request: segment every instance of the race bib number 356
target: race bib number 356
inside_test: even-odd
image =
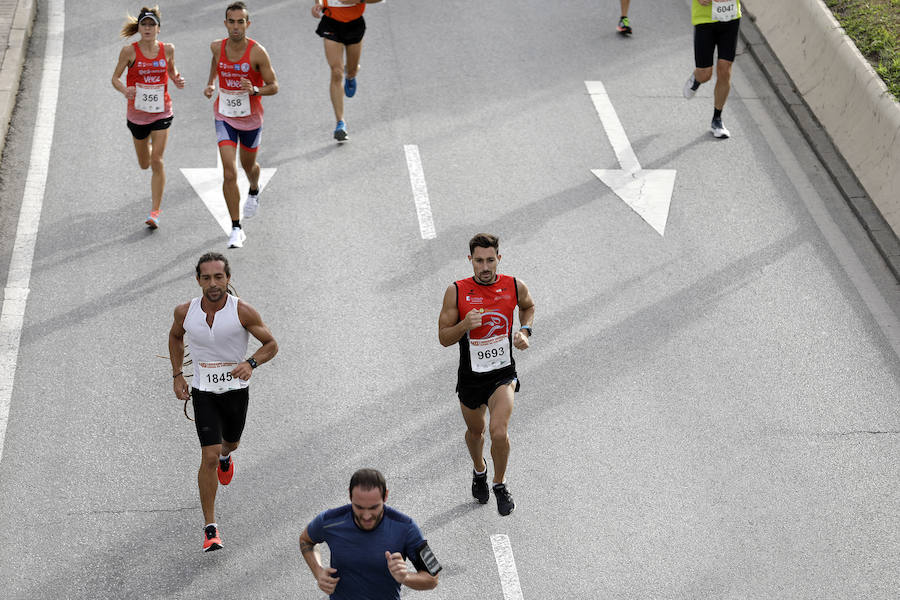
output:
[[[737,0],[712,0],[712,20],[726,22],[738,19]]]
[[[198,363],[198,376],[203,389],[208,391],[221,392],[239,389],[241,388],[241,380],[230,373],[238,363],[230,362],[218,362],[202,363]]]
[[[151,113],[160,113],[164,111],[165,99],[165,85],[155,85],[135,84],[135,93],[134,106],[136,110]]]
[[[470,364],[473,372],[482,373],[496,370],[511,364],[510,349],[508,336],[502,335],[484,339],[470,339],[469,344]]]

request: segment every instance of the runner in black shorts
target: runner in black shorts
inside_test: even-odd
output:
[[[321,20],[315,32],[323,38],[325,54],[331,73],[329,92],[337,124],[333,136],[339,143],[349,140],[346,124],[343,118],[343,94],[349,98],[355,95],[357,87],[356,79],[366,25],[363,15],[367,4],[377,3],[382,0],[317,0],[312,9],[312,16]],[[346,52],[346,67],[344,60]]]
[[[493,489],[499,513],[505,516],[514,510],[515,504],[505,483],[505,476],[510,448],[508,426],[519,385],[512,349],[525,350],[529,347],[535,308],[528,288],[521,280],[497,273],[500,259],[498,238],[490,234],[478,234],[471,239],[468,247],[475,276],[457,281],[446,290],[439,318],[439,340],[444,347],[459,344],[460,356],[457,389],[462,415],[466,424],[465,441],[473,462],[472,495],[482,504],[487,502],[490,495],[487,483],[487,465],[483,458],[484,433],[487,425],[487,411],[490,415],[491,454],[494,466]],[[521,327],[514,331],[514,313],[517,308]]]
[[[159,41],[157,37],[160,30],[161,15],[158,7],[149,8],[143,7],[137,17],[128,17],[120,33],[121,37],[127,38],[140,33],[140,40],[122,47],[111,81],[113,87],[127,98],[126,119],[127,127],[131,131],[139,166],[142,170],[151,169],[151,207],[148,216],[144,222],[150,229],[157,229],[160,221],[161,205],[165,185],[164,152],[167,144],[168,132],[174,117],[172,102],[168,89],[169,79],[179,90],[185,86],[185,80],[175,67],[173,45]],[[128,69],[125,84],[120,78]]]
[[[278,350],[276,341],[256,310],[229,292],[230,268],[227,259],[219,253],[207,253],[200,257],[195,269],[197,281],[203,291],[201,296],[176,307],[168,341],[173,374],[173,389],[177,398],[186,402],[193,399],[196,428],[201,447],[201,463],[198,473],[198,483],[201,506],[205,520],[203,547],[204,552],[220,549],[223,545],[215,518],[215,501],[218,485],[229,485],[235,470],[232,452],[238,448],[246,419],[249,400],[249,381],[255,368],[273,358]],[[186,334],[190,343],[192,367],[192,385],[188,385],[183,370]],[[249,335],[253,335],[262,345],[246,359]]]
[[[718,49],[718,59],[716,63],[716,82],[714,94],[714,112],[710,130],[716,138],[729,138],[730,133],[723,123],[721,116],[729,93],[732,68],[736,53],[741,14],[740,0],[692,0],[692,22],[694,26],[694,43],[695,69],[683,87],[683,95],[688,99],[692,99],[700,85],[712,78],[714,59],[714,52]]]

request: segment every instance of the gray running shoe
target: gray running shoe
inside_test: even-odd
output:
[[[726,127],[723,124],[721,119],[712,119],[710,130],[714,137],[724,139],[730,137],[730,133]]]
[[[243,244],[246,239],[246,235],[242,229],[238,227],[233,227],[230,237],[229,236],[228,248],[241,248]]]
[[[243,216],[248,219],[253,217],[257,214],[259,207],[259,202],[258,198],[259,190],[256,194],[252,194],[248,193],[247,199],[245,203],[244,208]]]
[[[684,85],[683,90],[683,94],[686,99],[691,99],[696,95],[696,91],[693,87],[696,81],[693,72]]]

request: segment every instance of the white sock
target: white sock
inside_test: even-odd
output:
[[[475,475],[481,476],[482,475],[486,474],[486,465],[484,470],[480,472],[476,471],[473,470]]]
[[[212,526],[213,526],[217,528],[217,524],[215,523],[210,523],[205,526],[204,527],[204,531],[207,527]]]
[[[228,455],[224,455],[224,456],[220,454],[219,457],[220,462],[228,460],[230,454]]]

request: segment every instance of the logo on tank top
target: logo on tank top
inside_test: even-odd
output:
[[[483,326],[490,326],[490,328],[483,338],[489,338],[499,334],[505,334],[508,329],[508,321],[505,315],[501,313],[492,311],[484,314],[484,316],[488,321],[483,323]]]
[[[483,302],[483,298],[479,297],[474,297],[466,295],[466,301],[473,304],[482,304]]]
[[[250,65],[247,63],[242,63],[240,67],[242,72],[246,73],[249,72],[250,68]]]

